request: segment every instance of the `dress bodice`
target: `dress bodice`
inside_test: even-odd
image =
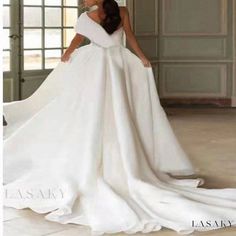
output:
[[[78,33],[86,37],[93,43],[106,48],[118,45],[122,45],[123,41],[123,37],[124,31],[123,27],[120,28],[111,34],[108,34],[104,28],[98,23],[96,22],[88,16],[87,11],[81,14],[78,18],[76,23],[75,28],[76,33]]]

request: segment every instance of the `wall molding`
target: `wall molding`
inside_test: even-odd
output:
[[[161,83],[161,92],[162,98],[182,97],[193,97],[198,98],[203,97],[207,98],[216,97],[224,97],[224,99],[227,95],[227,65],[222,64],[208,64],[210,65],[202,64],[189,64],[185,65],[181,64],[173,64],[169,65],[163,65],[163,79],[165,81]],[[169,68],[177,67],[181,67],[185,68],[190,67],[200,67],[198,66],[209,68],[220,68],[220,75],[221,73],[220,80],[220,87],[221,91],[218,93],[214,93],[206,92],[208,93],[200,92],[189,92],[191,93],[185,92],[170,92],[172,93],[167,92],[166,83],[165,85],[166,78],[165,73],[166,75],[166,70],[169,66]]]
[[[232,87],[232,100],[231,105],[232,107],[236,107],[236,0],[233,0],[233,9],[232,13],[233,15],[233,24],[232,28],[233,32],[233,66]]]
[[[231,105],[231,99],[227,98],[187,98],[189,97],[185,98],[184,97],[182,98],[161,98],[160,100],[161,104],[165,107],[170,107],[183,105],[184,106],[189,106],[200,105],[208,107],[210,105],[214,107],[230,107]]]
[[[220,60],[214,59],[216,60],[200,59],[171,59],[155,59],[151,62],[156,63],[228,63],[232,64],[233,62],[233,60]]]
[[[142,32],[138,31],[137,26],[135,22],[135,17],[133,22],[134,24],[134,31],[137,37],[142,36],[150,36],[152,35],[157,36],[159,32],[159,25],[158,25],[159,23],[158,14],[155,14],[155,23],[154,21],[155,28],[153,32]],[[158,12],[159,6],[159,2],[158,0],[154,0],[155,7],[154,10],[156,12]],[[139,0],[133,0],[133,4],[134,16],[136,15],[135,12],[136,14],[136,9],[135,5],[136,1],[141,1]]]
[[[200,59],[209,58],[226,58],[227,56],[227,45],[226,38],[210,38],[209,42],[209,38],[201,38],[203,37],[197,38],[190,38],[184,39],[184,46],[183,43],[183,39],[179,37],[175,38],[170,37],[172,38],[166,38],[163,40],[161,52],[161,56],[165,58],[173,58],[171,59],[180,58],[202,58]],[[187,50],[184,49],[188,43],[188,45],[198,44],[203,41],[205,42],[204,48],[201,48],[201,46],[199,46],[197,51],[195,51],[195,55],[194,57],[191,55],[187,54]],[[172,52],[177,48],[181,48],[179,47],[184,47],[182,48],[183,53],[178,55],[176,55]],[[210,47],[211,44],[211,48],[214,53],[213,54],[218,50],[219,55],[212,55],[211,56],[209,52],[206,52]],[[206,40],[208,40],[207,43],[208,43],[206,48]],[[199,56],[196,54],[200,52]],[[185,56],[184,52],[186,52]],[[205,54],[202,53],[205,52]]]
[[[194,32],[196,33],[183,32],[179,33],[180,32],[167,32],[166,29],[166,8],[167,4],[169,4],[171,0],[161,0],[162,12],[162,35],[165,36],[227,36],[228,32],[227,31],[227,16],[228,0],[218,0],[220,1],[221,17],[220,31],[216,33]]]

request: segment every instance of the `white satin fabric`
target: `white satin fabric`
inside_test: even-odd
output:
[[[85,13],[81,14],[75,27],[76,32],[85,36],[91,40],[90,44],[76,49],[67,63],[60,62],[36,91],[27,99],[3,104],[3,111],[8,124],[5,131],[3,156],[4,160],[4,205],[18,209],[29,208],[38,213],[47,213],[46,219],[64,224],[72,223],[90,226],[93,235],[123,231],[129,233],[157,231],[165,227],[187,235],[195,230],[204,231],[221,227],[193,227],[192,222],[209,221],[230,221],[232,225],[236,224],[236,188],[212,189],[198,188],[203,182],[201,178],[180,180],[171,177],[166,173],[189,175],[196,173],[184,151],[178,142],[159,100],[151,68],[145,68],[139,58],[122,45],[123,28],[118,29],[111,36]]]

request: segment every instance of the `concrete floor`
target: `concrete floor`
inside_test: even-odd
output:
[[[205,183],[202,187],[213,188],[222,188],[231,187],[236,188],[236,109],[208,108],[183,108],[179,109],[175,108],[167,108],[166,111],[172,126],[181,144],[189,156],[193,163],[199,170],[199,176],[205,178]],[[37,214],[28,209],[22,210],[17,210],[9,208],[4,208],[4,236],[44,236],[48,235],[53,236],[90,236],[89,228],[78,225],[62,225],[45,220],[42,215]],[[236,236],[236,227],[222,229],[205,232],[195,232],[191,235],[231,236]],[[175,236],[179,234],[167,229],[161,231],[149,234],[151,236]],[[123,236],[126,234],[115,234],[118,236]],[[144,234],[135,234],[140,236]]]

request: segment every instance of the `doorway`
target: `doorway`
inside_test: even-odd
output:
[[[61,55],[68,46],[74,35],[74,24],[79,14],[79,10],[77,0],[17,0],[3,0],[3,7],[4,45],[3,52],[4,102],[24,99],[30,96],[40,85],[60,60]]]

